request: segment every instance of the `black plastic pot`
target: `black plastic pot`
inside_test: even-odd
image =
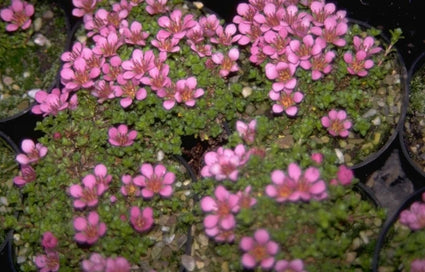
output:
[[[386,221],[383,226],[378,238],[375,248],[372,262],[372,266],[373,272],[378,272],[379,265],[380,259],[380,253],[385,244],[388,234],[394,224],[398,219],[402,211],[410,207],[411,204],[421,199],[422,195],[425,191],[425,187],[423,187],[412,194],[401,204],[396,212],[390,217]],[[395,270],[398,271],[400,270]]]
[[[15,268],[14,267],[14,260],[15,260],[14,256],[13,243],[13,230],[9,230],[6,235],[5,237],[0,237],[0,263],[1,271],[10,272],[16,272]],[[14,150],[16,154],[19,153],[19,149],[17,145],[14,143],[10,137],[1,131],[0,132],[0,138],[1,138]]]
[[[36,115],[31,112],[31,107],[36,104],[34,101],[28,108],[12,116],[0,120],[0,131],[4,132],[18,145],[20,145],[21,141],[26,138],[36,139],[41,136],[39,133],[34,132],[35,124],[42,119],[42,115]],[[63,52],[68,51],[71,49],[73,38],[74,40],[74,34],[79,24],[79,20],[72,15],[72,0],[51,0],[54,2],[62,9],[64,13],[67,32],[67,38],[63,48]],[[61,67],[59,67],[56,77],[47,90],[49,93],[54,88],[60,87],[60,71]]]
[[[417,173],[417,186],[420,187],[425,186],[425,172],[418,162],[413,159],[411,153],[409,149],[407,140],[408,136],[405,126],[403,126],[399,138],[402,154],[407,166],[414,172]],[[409,92],[408,97],[406,103],[406,119],[405,121],[407,124],[408,120],[407,111],[409,107],[410,99],[409,100],[411,89],[411,81],[414,77],[416,72],[423,68],[425,64],[425,52],[421,53],[413,63],[410,69],[408,74],[409,88]]]
[[[399,71],[400,75],[401,99],[402,99],[401,103],[400,116],[396,126],[393,132],[385,141],[385,142],[381,148],[375,152],[367,156],[363,161],[352,166],[351,168],[354,172],[357,178],[361,180],[365,180],[371,173],[382,167],[386,159],[389,155],[394,149],[396,140],[401,130],[402,130],[405,118],[408,98],[408,75],[406,67],[402,56],[400,52],[395,48],[397,55],[398,64],[400,67]],[[355,19],[350,19],[349,21],[362,27],[366,28],[370,28],[371,26],[365,22],[359,21]],[[390,39],[383,34],[379,36],[388,44],[390,43]]]

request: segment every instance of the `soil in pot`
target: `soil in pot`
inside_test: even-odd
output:
[[[13,116],[24,110],[28,109],[33,101],[34,90],[41,89],[47,90],[53,87],[56,83],[56,79],[61,63],[60,57],[65,48],[67,39],[68,23],[64,11],[56,1],[46,0],[37,1],[31,0],[27,3],[34,5],[34,14],[30,17],[32,21],[29,27],[25,29],[18,28],[16,31],[7,31],[6,28],[10,23],[4,20],[0,20],[0,120]],[[11,0],[0,0],[0,9],[4,10],[10,7]]]
[[[404,144],[408,156],[420,171],[425,172],[425,67],[424,63],[425,59],[425,52],[415,61],[409,73],[410,77],[410,87],[409,102],[407,110],[405,124],[404,122],[403,140],[402,144]]]

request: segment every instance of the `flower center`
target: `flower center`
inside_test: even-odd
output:
[[[281,70],[278,72],[278,81],[281,82],[285,82],[291,79],[292,78],[291,73],[289,69],[290,68],[286,68]]]
[[[128,195],[129,196],[131,197],[136,195],[138,187],[133,184],[129,184],[126,186],[126,190]]]
[[[283,184],[277,187],[277,195],[282,198],[287,198],[291,195],[292,191],[291,187],[285,184]]]
[[[344,129],[343,123],[338,120],[335,120],[331,121],[330,129],[336,133],[339,134],[339,132],[343,131]]]
[[[85,188],[82,193],[83,194],[82,197],[85,201],[87,203],[89,203],[93,201],[97,200],[97,193],[95,189],[96,188]]]
[[[162,179],[161,179],[155,175],[153,175],[152,178],[147,181],[146,186],[147,189],[155,193],[159,193],[163,186],[162,185]]]
[[[281,93],[280,104],[286,109],[293,105],[294,103],[294,102],[293,98],[289,95],[283,93],[282,95]]]
[[[133,99],[136,95],[137,90],[136,89],[136,85],[135,87],[134,83],[130,80],[126,82],[126,84],[122,86],[123,96],[128,97]]]
[[[249,251],[250,255],[252,255],[256,261],[257,262],[258,262],[268,257],[267,251],[265,247],[265,246],[256,244],[253,249]]]
[[[16,25],[21,26],[27,21],[29,17],[23,12],[25,11],[19,11],[14,13],[12,21],[16,23]]]
[[[221,217],[225,217],[229,215],[231,211],[231,209],[228,204],[227,202],[221,201],[217,201],[217,214]]]

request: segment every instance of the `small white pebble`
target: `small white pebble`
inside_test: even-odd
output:
[[[192,3],[194,4],[194,6],[199,9],[202,9],[204,6],[205,5],[201,2],[196,1]]]
[[[162,161],[164,159],[165,155],[163,151],[161,150],[159,151],[158,151],[157,155],[157,159],[158,161]]]
[[[8,201],[6,197],[0,197],[0,203],[5,206],[8,206]]]
[[[344,156],[341,150],[337,149],[335,149],[335,152],[338,159],[338,163],[341,164],[343,164],[345,160],[344,161]]]
[[[50,42],[44,35],[40,34],[36,34],[34,39],[34,43],[40,46],[50,46],[51,44]]]
[[[244,87],[242,90],[242,94],[244,98],[245,98],[251,95],[252,93],[252,88],[250,87]]]
[[[42,91],[39,89],[32,89],[27,92],[28,96],[30,96],[30,97],[35,99],[35,96],[38,91]]]

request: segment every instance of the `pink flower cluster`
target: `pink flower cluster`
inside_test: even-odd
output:
[[[353,41],[355,52],[348,52],[344,54],[344,61],[348,64],[347,69],[350,74],[357,75],[363,77],[368,74],[368,70],[374,66],[374,62],[371,58],[372,55],[381,52],[382,48],[374,46],[374,38],[369,36],[364,39],[357,36],[353,36]]]
[[[403,210],[400,214],[399,220],[401,224],[408,226],[410,229],[414,231],[419,230],[425,228],[425,194],[423,194],[422,197],[422,201],[417,201],[412,204],[409,209]]]
[[[140,169],[141,175],[133,178],[129,175],[123,175],[122,178],[123,185],[121,189],[122,194],[127,197],[136,197],[140,195],[146,198],[152,198],[154,194],[158,194],[163,197],[168,197],[172,195],[173,190],[172,185],[175,179],[175,173],[169,172],[161,163],[154,167],[148,163],[143,163]],[[106,166],[102,164],[97,164],[94,170],[94,174],[86,175],[82,180],[82,184],[75,184],[70,186],[69,191],[70,195],[74,198],[74,209],[95,208],[97,205],[100,197],[107,191],[112,180],[112,176],[108,174]],[[73,224],[76,231],[74,238],[78,244],[93,245],[101,237],[106,233],[107,227],[105,223],[100,221],[99,213],[92,209],[87,216],[79,216],[74,219]],[[150,206],[142,209],[136,206],[131,206],[129,213],[130,224],[138,232],[144,232],[149,230],[154,224],[153,210]],[[113,203],[117,200],[115,196],[111,196],[111,202]],[[85,265],[88,267],[94,264],[87,261]],[[85,268],[89,272],[89,268]]]
[[[288,173],[286,174],[281,170],[276,170],[271,173],[272,184],[267,185],[265,192],[270,197],[276,199],[277,202],[296,201],[308,201],[312,199],[321,200],[327,197],[326,184],[320,177],[320,173],[319,169],[312,167],[307,168],[304,173],[298,165],[292,162],[288,167]]]
[[[270,98],[278,103],[273,107],[273,112],[278,113],[284,112],[291,117],[297,114],[296,104],[301,102],[303,98],[302,92],[296,90],[297,80],[294,74],[299,67],[311,71],[312,80],[317,80],[330,73],[335,56],[334,47],[340,47],[346,44],[344,37],[348,28],[345,12],[337,11],[335,5],[331,3],[327,4],[323,1],[315,1],[299,2],[311,9],[311,14],[299,10],[296,4],[291,1],[274,2],[270,1],[256,1],[252,0],[247,3],[240,3],[237,8],[237,15],[232,19],[239,29],[238,40],[239,45],[251,45],[251,52],[250,61],[258,65],[266,62],[265,73],[268,79],[273,81],[272,89],[269,94]]]
[[[141,195],[143,198],[148,199],[153,198],[155,194],[159,194],[162,197],[170,197],[173,192],[172,184],[174,183],[175,179],[175,174],[167,171],[164,165],[159,164],[153,167],[153,165],[148,163],[143,163],[140,169],[141,174],[133,178],[129,175],[124,175],[122,178],[123,185],[121,189],[122,194],[126,196],[134,196],[136,197]]]
[[[79,209],[94,207],[98,204],[98,199],[109,187],[109,185],[112,180],[112,176],[108,174],[106,166],[102,164],[95,165],[94,174],[90,174],[86,176],[82,179],[82,184],[75,184],[70,186],[69,190],[70,194],[74,199],[74,208]]]
[[[41,90],[37,91],[35,95],[35,99],[38,104],[33,106],[31,110],[33,114],[42,114],[43,116],[52,115],[57,115],[59,111],[62,111],[68,108],[71,109],[75,109],[78,103],[77,98],[75,94],[69,99],[69,92],[63,92],[63,94],[59,88],[55,88],[49,93],[45,92],[47,91]]]
[[[111,11],[101,8],[96,10],[97,0],[73,0],[74,5],[73,14],[79,17],[83,17],[84,26],[90,39],[87,43],[93,42],[93,47],[76,41],[71,51],[64,53],[61,58],[65,62],[61,71],[61,82],[64,86],[63,93],[75,92],[81,89],[87,89],[98,98],[99,103],[112,99],[120,99],[120,103],[123,108],[131,106],[135,100],[143,100],[147,97],[149,89],[164,100],[163,105],[165,109],[171,110],[178,102],[192,108],[198,99],[204,95],[204,89],[197,87],[197,79],[193,76],[177,79],[174,83],[169,74],[170,68],[166,61],[172,54],[180,51],[180,44],[185,43],[189,45],[193,52],[206,60],[211,69],[216,69],[221,76],[226,77],[231,73],[239,70],[237,63],[239,56],[239,49],[229,47],[237,41],[235,25],[223,28],[215,15],[204,16],[195,21],[193,14],[185,14],[179,9],[168,11],[167,0],[152,0],[146,1],[146,11],[151,15],[156,14],[160,15],[157,22],[160,28],[153,38],[143,29],[143,25],[137,21],[130,22],[126,19],[132,9],[143,1],[138,0],[122,1],[113,4]],[[134,47],[131,56],[127,59],[121,59],[119,51],[123,46]],[[147,43],[151,44],[156,50],[142,50]],[[216,49],[220,45],[224,45],[229,49]],[[60,101],[63,105],[65,97]]]
[[[250,269],[255,269],[257,266],[263,270],[268,270],[273,269],[274,271],[281,272],[289,271],[298,272],[306,272],[304,269],[304,264],[302,260],[298,259],[293,260],[289,261],[285,260],[280,260],[276,261],[275,256],[279,250],[279,246],[277,243],[270,239],[270,236],[267,230],[263,229],[257,229],[255,232],[253,237],[245,236],[240,240],[239,246],[244,252],[242,256],[241,261],[244,267]]]
[[[216,152],[212,151],[206,153],[204,159],[206,165],[202,168],[201,173],[202,177],[213,177],[219,181],[227,179],[234,181],[236,181],[238,177],[238,169],[242,166],[248,161],[249,157],[249,153],[246,151],[244,146],[241,144],[236,146],[234,150],[230,149],[226,149],[220,146]]]
[[[92,253],[90,258],[82,261],[82,268],[84,272],[100,272],[98,271],[113,272],[118,271],[123,272],[127,272],[131,271],[131,266],[127,259],[121,256],[104,258],[103,256],[98,253]]]
[[[13,179],[14,183],[18,186],[22,186],[35,180],[36,178],[36,174],[34,168],[31,166],[35,164],[42,158],[46,156],[48,149],[40,143],[34,143],[34,141],[30,139],[24,139],[21,144],[21,148],[24,153],[21,153],[16,156],[16,160],[20,165],[20,174]]]
[[[0,15],[1,19],[8,23],[6,27],[6,30],[11,32],[16,31],[20,28],[23,30],[28,29],[30,26],[32,21],[31,18],[34,13],[34,6],[26,1],[18,0],[11,0],[11,5],[8,7],[0,10]]]
[[[42,239],[41,244],[44,249],[44,254],[38,255],[36,256],[34,261],[36,265],[40,272],[54,272],[59,271],[60,266],[59,253],[55,250],[58,242],[56,237],[51,232],[47,231],[48,232],[44,232]]]
[[[247,187],[243,192],[241,191],[235,194],[230,193],[224,186],[220,185],[216,187],[214,194],[215,198],[208,196],[202,198],[200,202],[202,211],[209,213],[204,219],[204,225],[206,234],[219,242],[231,242],[235,239],[234,231],[236,224],[235,215],[243,208],[247,209],[255,205],[256,201],[250,194],[251,188]]]

